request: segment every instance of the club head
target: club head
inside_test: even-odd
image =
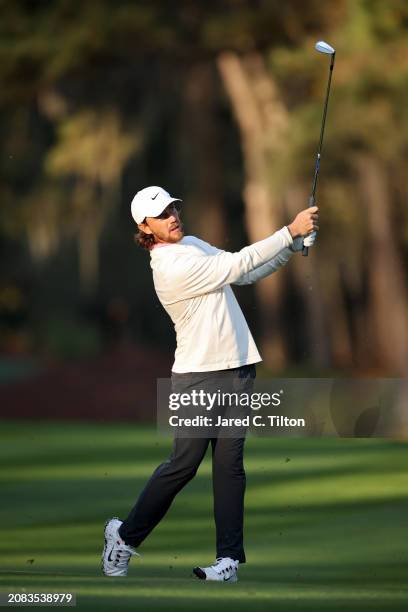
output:
[[[315,46],[315,49],[319,52],[327,54],[332,55],[335,53],[335,49],[329,45],[329,44],[324,41],[318,41]]]

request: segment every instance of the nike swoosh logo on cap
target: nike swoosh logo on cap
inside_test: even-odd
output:
[[[158,192],[153,198],[153,195],[151,199],[153,200],[158,196],[160,192]]]

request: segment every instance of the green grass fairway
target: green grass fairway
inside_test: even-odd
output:
[[[408,444],[383,440],[311,439],[247,439],[246,547],[247,564],[240,567],[238,584],[207,584],[190,576],[193,565],[210,563],[214,558],[214,532],[209,458],[204,461],[195,479],[177,497],[169,513],[141,547],[142,559],[132,559],[128,579],[108,579],[99,574],[104,522],[113,515],[125,516],[151,472],[169,453],[172,440],[157,436],[154,428],[132,424],[99,424],[2,422],[0,440],[1,481],[0,528],[0,591],[76,591],[78,609],[113,610],[213,610],[222,606],[222,610],[325,611],[377,610],[383,612],[408,611]]]

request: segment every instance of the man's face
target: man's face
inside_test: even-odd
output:
[[[145,221],[138,226],[144,233],[153,235],[156,243],[161,243],[165,242],[170,243],[175,243],[182,239],[184,235],[182,223],[180,219],[179,207],[180,203],[178,202],[169,204],[166,208],[158,217],[146,217]]]

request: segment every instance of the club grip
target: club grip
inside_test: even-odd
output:
[[[308,206],[310,207],[315,206],[315,198],[313,193],[309,198]],[[309,248],[305,246],[303,246],[302,252],[302,256],[307,257],[308,255]]]

